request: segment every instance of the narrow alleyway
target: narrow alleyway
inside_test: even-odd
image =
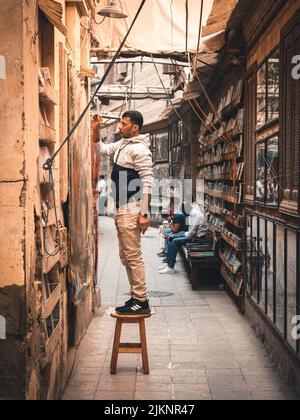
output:
[[[113,307],[127,299],[127,282],[125,271],[119,262],[117,240],[113,220],[105,217],[101,222],[101,233],[100,244],[101,250],[100,273],[102,280],[102,309],[95,317],[79,349],[75,369],[63,396],[65,400],[85,399],[90,400],[171,400],[270,399],[276,400],[295,399],[294,395],[282,384],[265,351],[255,336],[246,319],[241,316],[226,293],[221,291],[203,291],[193,292],[181,264],[177,264],[177,273],[173,276],[160,276],[157,271],[160,261],[156,254],[158,247],[157,229],[150,229],[143,241],[150,293],[160,292],[162,297],[151,297],[151,304],[155,313],[151,319],[146,321],[150,367],[150,377],[142,374],[140,357],[135,355],[120,355],[117,376],[111,376],[109,371],[114,327],[114,321],[109,315]],[[130,340],[138,337],[137,325],[123,327],[123,342],[125,337]]]

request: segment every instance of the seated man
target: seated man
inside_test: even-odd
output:
[[[190,231],[186,233],[184,237],[175,238],[170,242],[167,256],[166,260],[166,264],[159,268],[159,274],[175,274],[174,266],[175,267],[177,255],[180,247],[184,244],[193,241],[191,240],[199,239],[205,236],[209,231],[206,220],[204,215],[201,211],[199,206],[195,203],[193,203],[193,210],[198,211],[198,218],[194,217],[194,221],[195,225],[191,225]]]
[[[170,224],[165,226],[165,232],[164,230],[166,240],[165,243],[165,250],[157,255],[161,257],[166,257],[168,253],[168,250],[170,242],[175,238],[183,238],[187,232],[188,231],[188,227],[186,223],[186,216],[182,213],[178,213],[174,215],[173,216],[171,212],[171,217],[170,215],[168,219]]]

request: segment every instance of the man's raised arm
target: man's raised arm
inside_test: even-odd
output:
[[[100,139],[100,133],[102,121],[102,119],[99,115],[95,115],[93,118],[91,125],[92,134],[92,138],[94,145],[95,153],[98,154],[105,155],[109,156],[114,154],[118,148],[120,143],[120,142],[108,144],[104,144]]]

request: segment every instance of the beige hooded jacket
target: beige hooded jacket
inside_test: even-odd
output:
[[[128,139],[123,139],[116,143],[106,144],[100,141],[96,146],[96,153],[108,156],[114,155],[114,162],[123,167],[137,171],[143,184],[143,195],[148,194],[152,195],[154,183],[152,154],[150,148],[151,143],[149,134],[144,135],[140,135],[136,137]],[[143,202],[143,209],[146,207],[148,211],[148,207],[147,204]]]

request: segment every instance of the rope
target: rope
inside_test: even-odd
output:
[[[76,122],[72,128],[64,141],[58,149],[51,158],[49,158],[43,166],[43,169],[49,171],[49,181],[54,198],[54,204],[55,220],[56,232],[55,236],[57,245],[56,250],[52,253],[47,250],[46,245],[46,237],[49,220],[50,209],[48,205],[48,210],[45,216],[45,226],[43,234],[44,242],[44,248],[45,252],[48,256],[53,257],[59,254],[61,247],[59,228],[59,224],[56,205],[55,186],[53,176],[53,164],[54,160],[59,153],[72,136],[89,110],[92,103],[94,99],[97,95],[101,87],[105,81],[113,66],[115,62],[119,56],[124,45],[137,19],[141,12],[146,0],[142,0],[142,1],[135,17],[127,33],[120,46],[108,67],[102,79],[98,85],[96,89],[89,102]]]
[[[169,101],[174,111],[179,118],[182,123],[187,130],[192,136],[195,139],[197,139],[197,137],[185,123],[182,117],[172,102],[171,98],[168,91],[165,86],[163,81],[159,73],[158,69],[154,60],[153,55],[151,55],[152,60],[157,74],[159,78],[160,82],[166,93],[169,99]]]
[[[50,210],[50,206],[48,204],[47,209],[47,213],[45,216],[45,225],[43,233],[44,244],[44,248],[45,252],[49,257],[53,257],[59,254],[61,249],[61,244],[59,230],[59,224],[57,210],[56,204],[55,187],[54,179],[53,174],[53,169],[51,166],[49,169],[49,182],[51,186],[51,190],[53,194],[54,205],[55,221],[56,231],[55,235],[56,245],[57,243],[56,250],[52,253],[47,250],[46,243],[46,236],[48,227]]]
[[[50,170],[53,164],[54,160],[64,146],[69,140],[76,130],[85,116],[90,107],[106,79],[112,68],[115,62],[119,56],[123,47],[124,46],[129,35],[133,27],[145,4],[146,0],[142,0],[142,1],[135,17],[126,35],[112,60],[107,69],[102,79],[99,83],[92,97],[80,116],[72,128],[64,141],[58,149],[53,155],[43,166],[44,170]]]
[[[195,63],[194,68],[193,75],[195,75],[197,69],[197,65],[200,49],[200,44],[202,32],[202,28],[203,12],[204,0],[201,0],[200,15],[199,29],[198,38],[197,50]]]
[[[188,103],[189,101],[190,106],[193,110],[202,123],[210,132],[212,135],[214,132],[218,132],[218,130],[212,122],[212,129],[206,122],[207,116],[206,114],[200,105],[196,100],[194,97],[193,100],[197,107],[203,115],[205,119],[202,118],[196,110],[193,105],[190,99],[187,99]],[[221,137],[225,142],[236,148],[235,144],[222,134]],[[185,81],[184,80],[183,84],[180,82],[181,87],[184,89],[187,85]],[[176,60],[171,59],[173,63],[175,60],[175,65],[178,72],[178,65],[176,61]]]
[[[189,0],[186,0],[186,7],[185,5],[186,9],[186,53],[188,53],[188,42],[189,26]]]

